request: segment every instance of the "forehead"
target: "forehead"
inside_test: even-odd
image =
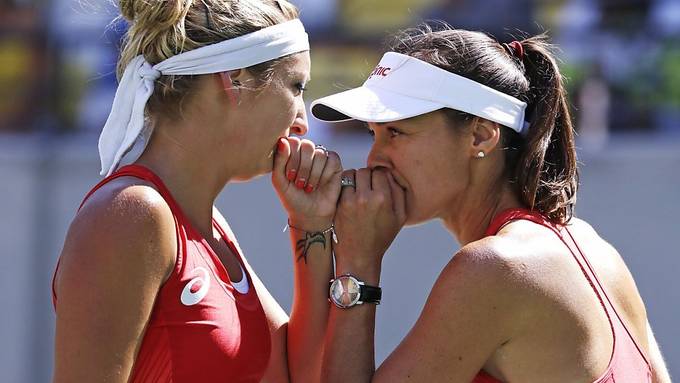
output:
[[[286,58],[283,68],[283,72],[292,77],[303,77],[308,80],[311,68],[311,61],[309,51],[297,53]]]
[[[434,124],[440,124],[444,122],[443,114],[439,110],[404,119],[391,122],[382,122],[374,123],[375,125],[380,126],[398,125],[405,126],[431,126]]]

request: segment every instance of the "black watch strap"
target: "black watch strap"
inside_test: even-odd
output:
[[[380,287],[370,286],[365,284],[361,286],[360,298],[359,299],[361,302],[368,303],[380,304],[381,299],[382,295],[382,291]]]

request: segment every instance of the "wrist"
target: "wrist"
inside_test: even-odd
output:
[[[338,276],[346,274],[350,274],[370,285],[378,286],[380,281],[381,269],[380,264],[376,265],[364,262],[339,261],[336,255],[336,266],[335,275]]]
[[[333,217],[298,217],[290,216],[288,219],[288,226],[295,229],[308,232],[317,232],[326,230],[333,226]]]

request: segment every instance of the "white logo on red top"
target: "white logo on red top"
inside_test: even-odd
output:
[[[180,299],[182,304],[186,306],[191,306],[198,303],[207,295],[210,285],[210,276],[207,270],[202,267],[198,267],[192,270],[192,274],[200,273],[200,275],[190,280],[182,291]]]

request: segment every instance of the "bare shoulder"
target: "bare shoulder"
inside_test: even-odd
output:
[[[447,273],[463,274],[467,278],[472,280],[477,279],[484,282],[484,286],[503,289],[511,287],[518,288],[517,284],[526,278],[527,266],[525,256],[526,252],[516,240],[495,236],[490,236],[468,244],[460,249],[454,256],[445,269]]]
[[[138,351],[159,290],[175,264],[177,249],[173,216],[167,204],[154,188],[136,179],[120,178],[105,185],[94,193],[81,208],[70,226],[61,256],[60,265],[55,284],[57,299],[57,314],[55,344],[55,381],[108,381],[114,376],[127,380]]]
[[[143,181],[132,178],[122,177],[103,186],[90,196],[79,211],[70,226],[62,253],[59,278],[63,274],[62,270],[68,270],[74,267],[78,269],[84,268],[77,273],[86,272],[90,268],[95,268],[100,272],[111,270],[124,271],[129,268],[138,268],[142,266],[150,272],[150,276],[164,279],[174,267],[177,249],[174,220],[171,210],[160,194],[150,185]]]
[[[460,249],[442,271],[433,290],[443,292],[441,298],[457,300],[466,307],[474,307],[486,311],[491,310],[494,316],[502,316],[507,324],[511,325],[513,318],[519,313],[526,312],[530,303],[530,299],[535,289],[530,281],[531,277],[531,268],[527,265],[526,258],[514,240],[492,236],[468,244]],[[479,315],[488,315],[490,312],[480,312]],[[511,327],[506,330],[512,331]]]

